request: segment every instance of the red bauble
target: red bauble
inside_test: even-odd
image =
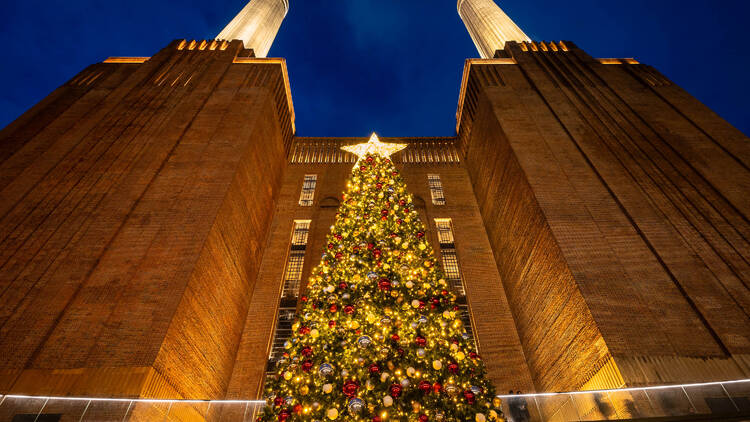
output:
[[[403,357],[405,353],[405,352],[403,348],[399,348],[398,350],[397,348],[397,352],[401,358],[402,357]]]
[[[357,391],[359,387],[359,382],[355,380],[349,380],[344,383],[344,384],[342,388],[342,391],[346,396],[351,398],[356,396],[357,395]]]
[[[380,370],[380,369],[378,365],[373,363],[373,364],[370,365],[368,369],[371,374],[378,374]]]
[[[437,306],[438,305],[440,304],[440,298],[436,297],[433,297],[432,300],[432,304]]]
[[[337,312],[338,308],[336,304],[331,304],[329,307],[329,311],[333,313]]]
[[[420,422],[428,422],[429,420],[428,416],[424,414],[420,414],[419,419]]]
[[[463,394],[465,399],[468,404],[474,404],[475,400],[475,396],[473,392],[469,390],[465,390]]]
[[[382,185],[383,187],[382,183],[376,183],[376,188],[378,189],[382,189]]]
[[[420,238],[424,237],[424,232],[420,231],[421,232],[417,232],[417,237]]]
[[[395,333],[391,335],[391,340],[395,342],[399,341],[400,339],[399,335]]]
[[[313,352],[313,350],[311,346],[306,346],[302,348],[300,352],[302,356],[307,357],[311,356]]]
[[[285,401],[283,397],[279,396],[276,396],[274,400],[274,406],[278,407],[279,406],[283,405]]]
[[[372,250],[374,248],[374,244],[372,243],[368,243],[367,246],[368,250]]]
[[[384,215],[382,216],[381,217],[381,221],[386,221],[388,217]]]
[[[381,418],[379,416],[375,416],[372,418],[372,422],[382,422]]]
[[[372,163],[373,162],[373,158],[370,156],[369,155],[366,159],[366,160],[368,163]]]
[[[470,358],[475,359],[479,359],[479,355],[475,352],[474,353],[473,351],[469,353]]]
[[[441,384],[436,382],[436,383],[433,384],[432,388],[435,393],[440,393],[438,392],[442,391],[442,386]]]
[[[400,206],[404,206],[406,203],[406,201],[402,199],[401,198],[398,202]]]
[[[398,398],[401,395],[402,391],[402,386],[399,384],[392,384],[389,388],[390,395],[394,398]]]
[[[303,326],[299,328],[299,334],[304,335],[308,334],[310,331],[311,330],[310,327],[304,326]]]
[[[343,236],[340,234],[336,234],[333,236],[335,236],[337,240],[341,240]]]
[[[343,290],[347,289],[347,284],[344,282],[340,282],[338,286],[338,288]]]
[[[301,414],[303,410],[303,409],[302,405],[298,403],[293,408],[294,412],[298,414]]]
[[[301,367],[304,372],[309,372],[311,369],[313,365],[312,361],[310,360],[306,360],[302,363]]]
[[[395,222],[397,222],[397,224],[401,225],[403,223],[402,219],[399,219]]]
[[[333,243],[329,243],[328,245],[328,249],[332,249],[334,248],[334,244]]]
[[[446,296],[448,296],[449,293],[447,289],[446,291],[445,289],[441,291],[441,295]]]
[[[343,256],[344,255],[340,252],[338,252],[335,254],[335,258],[340,260]]]
[[[303,297],[302,295],[300,299],[303,303],[306,302],[307,302],[308,298],[309,297],[303,295]]]
[[[383,278],[379,280],[378,286],[381,291],[385,291],[387,292],[391,290],[391,282],[387,278]]]
[[[278,418],[278,420],[281,422],[287,421],[291,416],[291,413],[287,410],[283,410],[279,413]]]
[[[425,380],[422,380],[418,385],[418,387],[422,392],[426,394],[430,392],[432,390],[432,386],[430,382]]]
[[[362,171],[364,171],[368,168],[367,167],[363,165],[363,166],[360,167],[361,172]]]
[[[344,308],[344,312],[349,315],[351,315],[355,313],[355,307],[351,305],[346,305]]]
[[[336,325],[336,321],[332,320],[331,319],[328,323],[329,327],[334,327]]]
[[[456,374],[458,373],[458,365],[455,363],[451,363],[448,365],[448,369],[451,373]]]
[[[383,252],[379,249],[375,249],[373,250],[373,254],[376,258],[379,257],[382,253]]]
[[[381,216],[386,216],[388,215],[388,211],[387,209],[383,209],[382,211],[381,209]]]
[[[417,336],[415,339],[415,343],[419,346],[425,346],[426,344],[426,340],[425,338],[421,336]]]

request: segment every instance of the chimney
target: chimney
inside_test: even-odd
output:
[[[458,0],[457,6],[458,12],[482,58],[494,58],[496,51],[503,49],[507,41],[521,42],[530,40],[529,38],[493,0]]]
[[[284,18],[289,10],[289,0],[251,0],[217,36],[217,39],[230,41],[235,39],[242,40],[245,48],[250,48],[254,50],[255,57],[266,57]]]

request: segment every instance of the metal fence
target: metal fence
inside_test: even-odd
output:
[[[712,415],[717,418],[750,415],[750,379],[730,381],[609,390],[512,395],[500,395],[506,420],[510,422],[547,422],[617,420],[702,415]],[[261,401],[223,400],[216,401],[128,399],[5,395],[0,397],[0,421],[22,422],[83,421],[212,421],[253,422],[265,403]]]

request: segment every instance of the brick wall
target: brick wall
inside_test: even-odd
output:
[[[188,44],[176,41],[143,63],[103,63],[89,67],[0,133],[0,238],[2,254],[0,265],[0,392],[216,398],[224,395],[238,345],[288,149],[291,123],[284,93],[283,62],[238,62],[236,57],[247,53],[240,42]]]
[[[750,339],[746,266],[749,258],[747,193],[750,189],[747,138],[649,67],[627,59],[608,65],[589,57],[571,43],[510,43],[495,61],[474,61],[467,68],[459,134],[479,203],[537,387],[545,389],[579,388],[595,374],[572,374],[569,360],[547,360],[544,355],[572,348],[574,366],[601,369],[611,353],[626,383],[640,384],[732,378],[747,375],[747,355]],[[547,322],[548,335],[559,337],[544,347],[536,347],[538,334],[529,329],[539,317],[558,319],[573,306],[578,326],[569,321],[558,328]],[[550,288],[541,279],[555,281],[554,288],[566,285],[579,300],[566,304],[566,296],[539,295]],[[551,265],[536,282],[525,273],[524,259],[531,265]],[[582,343],[568,343],[560,334],[568,331],[589,332]],[[515,266],[524,271],[508,273]]]

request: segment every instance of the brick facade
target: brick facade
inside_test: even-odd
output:
[[[747,377],[750,340],[748,273],[746,269],[750,248],[747,242],[750,182],[748,139],[650,67],[631,60],[594,60],[569,42],[509,44],[492,60],[467,61],[459,120],[459,138],[493,248],[537,387],[548,391],[586,387],[614,387],[612,380],[630,385]],[[614,368],[616,376],[600,380],[588,369]],[[539,326],[539,318],[552,318]]]

